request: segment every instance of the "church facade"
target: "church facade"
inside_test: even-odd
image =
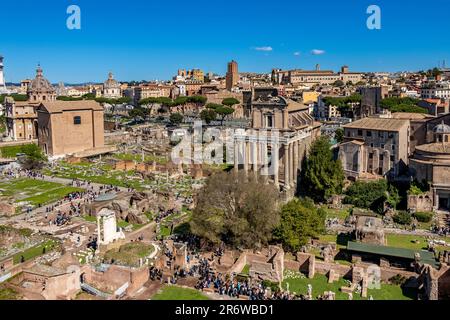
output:
[[[27,91],[28,101],[14,101],[12,97],[7,97],[5,101],[5,109],[7,133],[10,138],[15,141],[33,140],[37,139],[38,133],[38,127],[36,110],[41,102],[56,101],[56,92],[48,80],[44,77],[42,68],[39,65],[36,71],[36,77],[28,84]]]

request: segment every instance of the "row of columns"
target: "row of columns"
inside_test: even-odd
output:
[[[247,173],[251,167],[255,174],[261,169],[261,174],[268,176],[268,144],[266,143],[246,141],[236,141],[234,148],[234,170],[237,171],[239,167],[239,164],[243,164],[243,168]],[[298,140],[283,144],[281,144],[283,151],[282,163],[284,170],[284,188],[289,189],[296,186],[298,179],[298,173],[301,168],[301,162],[306,149],[305,142]],[[273,172],[269,172],[273,178],[275,185],[279,186],[279,171],[281,167],[279,163],[280,155],[280,144],[271,145],[271,156]]]

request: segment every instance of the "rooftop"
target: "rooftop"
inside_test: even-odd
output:
[[[415,260],[415,255],[416,253],[420,254],[420,261],[423,263],[429,264],[436,267],[438,263],[436,261],[432,252],[427,251],[423,250],[416,250],[386,246],[377,245],[373,244],[349,241],[347,245],[347,250],[365,253],[369,253],[378,255],[394,257]]]
[[[392,119],[411,120],[418,120],[425,119],[434,118],[434,116],[426,114],[421,113],[403,112],[394,112],[396,113],[392,113]]]
[[[62,101],[56,100],[58,101],[54,101],[42,102],[41,105],[50,113],[59,113],[64,111],[83,110],[90,110],[103,111],[103,107],[98,103],[93,100],[68,101]]]
[[[407,120],[396,119],[376,118],[364,118],[345,125],[344,128],[367,129],[371,130],[390,131],[400,131],[403,127],[408,125],[409,121]]]

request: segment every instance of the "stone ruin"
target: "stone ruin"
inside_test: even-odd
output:
[[[438,270],[427,264],[423,265],[421,269],[421,273],[419,277],[419,289],[424,289],[424,295],[420,298],[428,300],[450,300],[450,267],[448,264],[442,263],[439,270]]]
[[[234,264],[230,268],[227,273],[240,273],[245,265],[250,265],[249,272],[249,277],[256,279],[282,283],[284,275],[284,251],[281,247],[275,246],[269,246],[268,249],[264,249],[259,252],[248,250],[243,251]]]
[[[16,209],[15,202],[13,197],[1,197],[0,200],[0,216],[3,216],[10,217],[16,214]]]
[[[187,254],[187,246],[185,243],[177,242],[170,240],[163,240],[163,248],[162,250],[170,253],[170,257],[165,254],[161,254],[155,263],[155,267],[162,270],[168,276],[173,275],[173,271],[178,267],[182,269],[188,269]]]
[[[354,232],[354,236],[356,240],[361,242],[382,245],[386,245],[386,241],[384,233],[383,223],[381,219],[373,216],[361,215],[356,216],[356,220]]]
[[[360,266],[353,266],[352,269],[352,277],[351,284],[349,287],[343,286],[345,287],[341,287],[341,291],[345,293],[348,293],[351,298],[353,297],[353,293],[356,291],[361,294],[362,298],[367,298],[367,292],[369,281],[368,272],[371,270],[365,270],[365,268]]]
[[[62,268],[40,264],[36,264],[32,266],[24,269],[23,271],[9,281],[8,286],[28,299],[35,300],[40,300],[44,299],[51,300],[64,300],[73,299],[80,290],[80,267],[76,265],[72,265],[66,268]]]
[[[432,212],[433,210],[433,197],[431,192],[426,192],[428,193],[420,194],[421,195],[408,194],[407,199],[407,207],[408,211],[413,212],[411,213],[418,212]]]
[[[116,241],[120,239],[125,239],[125,236],[121,230],[118,231],[115,212],[109,209],[103,208],[97,215],[97,241],[99,245],[107,245]]]

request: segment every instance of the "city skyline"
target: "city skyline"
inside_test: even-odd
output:
[[[75,1],[81,9],[81,30],[68,30],[66,24],[68,3],[57,3],[49,7],[25,0],[22,10],[16,10],[13,3],[4,3],[3,7],[9,18],[1,21],[0,26],[5,31],[0,44],[0,52],[5,58],[5,74],[7,82],[19,82],[23,79],[32,77],[38,62],[42,65],[46,75],[52,83],[62,82],[70,83],[103,82],[111,70],[119,81],[146,80],[169,80],[179,68],[200,68],[205,71],[225,75],[228,60],[237,60],[241,72],[269,73],[272,68],[293,69],[313,69],[317,62],[324,69],[338,70],[344,64],[349,66],[350,70],[363,72],[376,71],[414,71],[432,68],[445,60],[450,61],[450,41],[446,35],[450,28],[445,22],[445,13],[450,7],[448,1],[430,0],[427,7],[419,6],[419,1],[400,1],[393,3],[384,0],[372,1],[348,1],[337,3],[326,1],[319,4],[288,1],[277,3],[248,1],[244,3],[234,1],[215,4],[214,10],[204,0],[193,3],[158,4],[135,1],[132,6],[124,7],[113,4],[106,6],[104,1],[91,2],[83,0]],[[366,25],[367,16],[366,9],[370,4],[377,4],[381,9],[381,30],[369,30]],[[433,17],[432,23],[412,24],[414,20],[427,16]],[[437,5],[443,10],[436,10]]]

